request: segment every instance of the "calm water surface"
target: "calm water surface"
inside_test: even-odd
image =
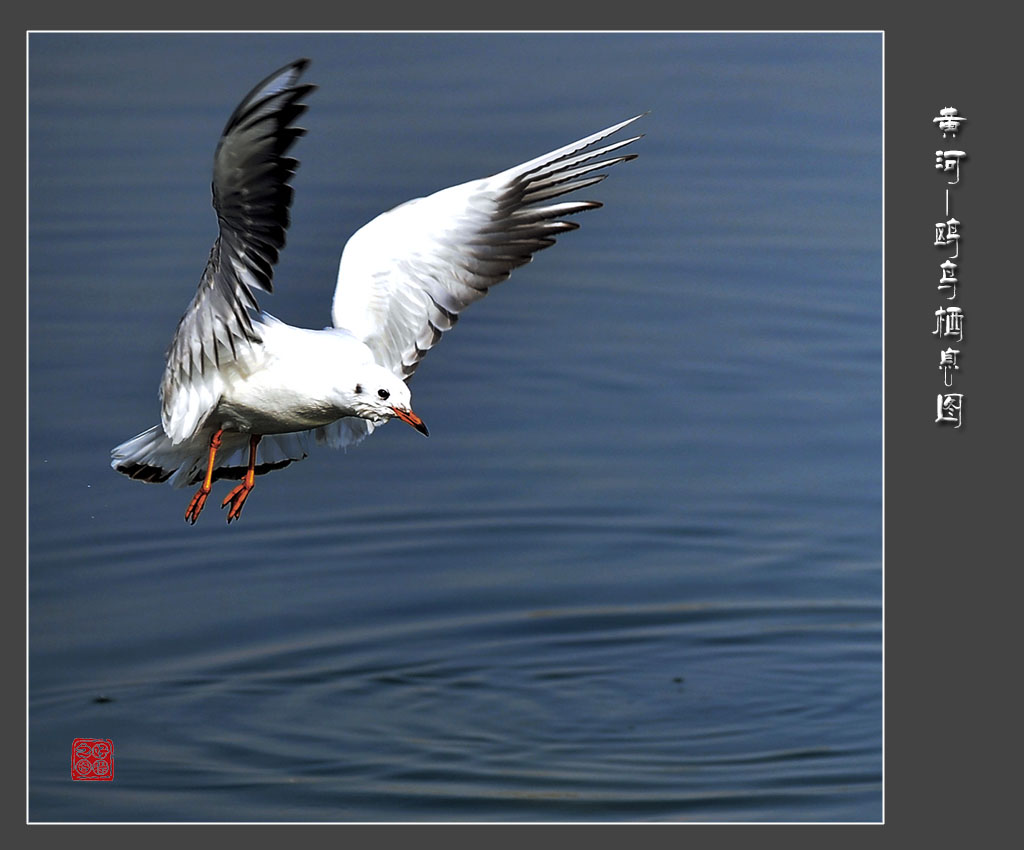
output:
[[[322,35],[316,36],[34,35],[30,44],[30,817],[35,820],[287,821],[878,820],[882,816],[881,535],[881,35]],[[307,77],[320,85],[305,118],[292,227],[267,310],[296,325],[327,325],[338,254],[351,231],[404,199],[505,168],[648,108],[636,159],[587,194],[606,204],[472,310],[421,367],[410,387],[431,439],[396,424],[346,453],[327,451],[260,480],[240,522],[228,527],[212,504],[194,528],[181,520],[190,492],[134,483],[108,469],[109,448],[157,421],[162,353],[197,282],[216,230],[208,198],[212,151],[228,114],[250,85],[302,54],[315,60]],[[71,782],[69,749],[74,736],[114,740],[114,782]]]

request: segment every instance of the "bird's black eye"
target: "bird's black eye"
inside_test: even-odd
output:
[[[362,385],[357,383],[355,387],[355,393],[357,394],[361,394],[363,390]]]
[[[382,388],[378,390],[378,395],[380,398],[385,400],[389,398],[390,392],[386,389]]]

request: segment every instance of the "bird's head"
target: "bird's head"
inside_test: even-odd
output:
[[[346,393],[348,405],[355,415],[379,425],[396,416],[426,436],[428,432],[426,425],[412,410],[410,390],[404,380],[396,376],[390,371],[375,364],[368,364],[360,372]]]

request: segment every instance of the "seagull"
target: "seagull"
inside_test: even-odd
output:
[[[592,200],[551,201],[604,180],[596,171],[637,157],[616,152],[643,137],[639,135],[609,143],[604,140],[641,118],[641,114],[507,170],[414,199],[376,217],[353,234],[342,251],[332,311],[333,326],[319,330],[291,326],[260,310],[254,291],[272,292],[273,270],[285,241],[293,190],[289,182],[299,165],[289,152],[304,130],[293,123],[308,109],[303,99],[317,87],[299,81],[310,60],[301,58],[274,72],[252,89],[229,117],[214,155],[212,197],[219,230],[196,293],[180,321],[168,349],[160,388],[161,422],[111,450],[111,467],[135,480],[181,486],[200,484],[185,512],[186,523],[195,524],[217,479],[240,480],[222,501],[229,523],[238,518],[258,476],[306,457],[312,445],[352,446],[394,417],[427,436],[427,426],[413,410],[408,382],[425,355],[456,322],[463,310],[556,240],[556,235],[579,227],[565,217],[602,206]]]

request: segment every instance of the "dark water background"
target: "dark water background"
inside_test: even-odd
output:
[[[287,821],[878,820],[882,816],[881,331],[881,35],[56,35],[30,38],[30,817],[35,820]],[[375,214],[408,198],[502,169],[646,109],[639,155],[587,194],[607,204],[466,314],[411,382],[416,409],[432,428],[429,441],[397,423],[347,453],[327,451],[260,480],[240,522],[227,528],[213,501],[195,528],[181,520],[190,492],[132,482],[107,468],[110,447],[157,421],[162,353],[196,285],[216,230],[208,199],[212,151],[227,115],[249,87],[279,65],[305,54],[314,60],[307,79],[320,85],[304,118],[292,229],[267,309],[295,325],[327,325],[338,256],[347,236]],[[114,782],[71,782],[70,745],[75,736],[114,740]]]

